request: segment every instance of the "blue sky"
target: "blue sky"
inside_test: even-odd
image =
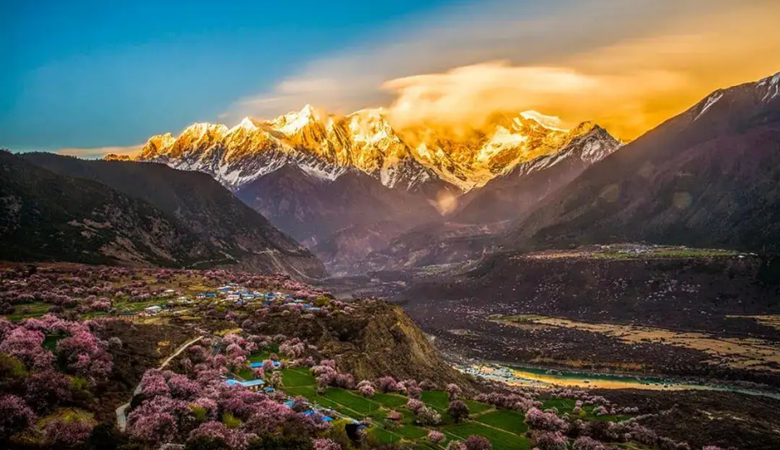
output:
[[[178,130],[195,121],[217,120],[233,101],[269,86],[317,55],[327,53],[361,39],[390,22],[437,8],[445,1],[394,0],[390,1],[343,0],[331,2],[303,0],[289,1],[169,1],[5,0],[0,7],[0,49],[5,57],[0,76],[0,145],[16,150],[46,150],[74,146],[134,145],[146,137],[166,130]]]
[[[0,146],[17,151],[45,150],[94,157],[110,152],[130,153],[154,134],[177,133],[191,123],[206,121],[235,125],[244,116],[266,118],[301,108],[306,103],[341,114],[372,106],[385,106],[395,126],[419,120],[471,126],[493,112],[532,109],[561,118],[566,126],[593,119],[619,137],[630,139],[689,107],[715,89],[768,76],[780,70],[780,34],[775,31],[780,4],[777,0],[394,0],[287,1],[119,0],[3,0],[0,7],[0,51],[4,57],[0,77]]]

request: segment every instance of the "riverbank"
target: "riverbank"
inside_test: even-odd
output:
[[[455,364],[456,368],[464,373],[506,383],[515,386],[556,387],[567,387],[588,389],[673,391],[694,390],[719,391],[761,396],[780,400],[780,393],[757,389],[751,389],[705,383],[698,383],[687,381],[676,381],[669,379],[579,371],[566,371],[558,369],[549,369],[504,365],[497,363],[478,363],[474,364]]]

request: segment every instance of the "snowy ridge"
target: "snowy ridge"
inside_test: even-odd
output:
[[[354,168],[377,179],[385,186],[413,191],[429,183],[443,181],[466,191],[483,185],[495,177],[509,172],[519,165],[543,157],[556,155],[574,138],[591,130],[581,126],[571,131],[558,128],[560,120],[534,111],[526,111],[513,116],[499,114],[491,118],[486,127],[464,136],[427,128],[396,131],[388,121],[383,109],[365,109],[346,116],[329,115],[307,104],[301,111],[288,113],[269,121],[261,121],[245,118],[232,128],[219,124],[197,123],[187,128],[177,137],[167,134],[151,137],[137,159],[164,163],[178,169],[202,171],[215,177],[220,183],[233,190],[288,165],[295,165],[309,175],[324,180],[333,180]]]
[[[764,102],[768,102],[776,97],[780,96],[780,72],[772,76],[765,78],[761,80],[757,83],[757,88],[761,88],[763,91],[761,101]]]
[[[513,176],[526,176],[531,173],[541,171],[573,158],[577,158],[587,163],[592,164],[601,160],[618,150],[622,146],[621,142],[614,138],[602,128],[589,123],[580,126],[591,127],[585,134],[577,135],[563,148],[557,153],[540,157],[534,160],[519,164],[512,173]]]
[[[694,119],[694,121],[699,119],[708,109],[722,98],[724,94],[723,91],[719,90],[712,94],[705,100],[704,105],[700,111]]]

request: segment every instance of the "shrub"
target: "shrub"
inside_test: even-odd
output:
[[[69,447],[87,440],[92,432],[93,426],[88,423],[80,421],[72,421],[54,420],[47,422],[43,429],[47,442],[55,448]]]
[[[66,402],[71,400],[71,381],[61,373],[51,370],[44,372],[36,373],[26,379],[25,384],[26,391],[25,398],[28,404],[33,406],[39,414],[45,413],[49,412],[61,403]]]
[[[536,440],[537,444],[541,450],[567,450],[568,444],[568,440],[565,435],[558,431],[554,432],[550,431],[538,433]]]
[[[416,412],[416,417],[418,422],[423,425],[433,426],[438,425],[441,421],[441,416],[438,412],[428,406],[424,406]]]
[[[251,433],[247,433],[234,427],[234,428],[229,427],[219,422],[212,421],[202,424],[197,428],[191,432],[188,441],[188,446],[195,448],[201,448],[192,446],[195,442],[207,442],[211,441],[211,445],[224,443],[228,448],[238,450],[246,449],[249,445],[250,441],[258,437]]]
[[[378,387],[383,393],[394,392],[398,391],[399,389],[398,385],[395,379],[392,377],[387,376],[387,377],[378,378],[377,383]]]
[[[566,422],[559,418],[554,413],[548,412],[544,412],[535,407],[528,410],[525,416],[525,420],[529,427],[535,429],[555,432],[565,430],[567,426]]]
[[[575,440],[573,446],[574,450],[606,450],[606,448],[601,442],[594,439],[586,436],[582,436]]]
[[[450,402],[447,412],[453,417],[456,423],[458,423],[462,420],[468,418],[469,414],[469,410],[467,404],[464,402],[459,400],[455,400]]]
[[[330,439],[315,439],[313,443],[314,450],[342,450],[341,445]]]
[[[32,426],[36,420],[36,415],[27,405],[22,399],[14,395],[0,395],[0,442],[6,440],[16,433]]]
[[[416,414],[419,410],[425,406],[423,402],[417,399],[411,398],[410,398],[407,403],[407,408],[411,411]]]
[[[362,380],[358,385],[358,391],[365,397],[369,398],[373,397],[375,393],[375,389],[372,383],[367,380]]]
[[[471,435],[463,443],[463,447],[467,450],[491,450],[492,446],[489,440],[482,436]]]
[[[53,354],[42,347],[44,336],[42,332],[34,330],[28,330],[22,327],[18,327],[6,333],[3,340],[0,344],[0,352],[4,353],[21,361],[27,369],[31,369],[44,370],[50,367],[53,359]]]
[[[429,432],[427,437],[430,442],[434,444],[438,444],[444,440],[445,439],[445,435],[441,432],[434,430],[429,431]]]
[[[446,391],[449,395],[449,399],[450,401],[454,400],[463,394],[461,389],[458,385],[454,384],[448,384],[445,389]]]

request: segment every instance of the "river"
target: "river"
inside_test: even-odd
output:
[[[768,397],[780,400],[780,393],[717,385],[673,381],[666,379],[597,373],[566,371],[555,369],[544,369],[527,367],[509,366],[491,363],[487,364],[457,365],[457,369],[463,372],[506,383],[515,386],[529,386],[548,387],[552,386],[594,389],[633,389],[670,391],[675,390],[703,390],[733,392],[750,395],[756,395]]]

